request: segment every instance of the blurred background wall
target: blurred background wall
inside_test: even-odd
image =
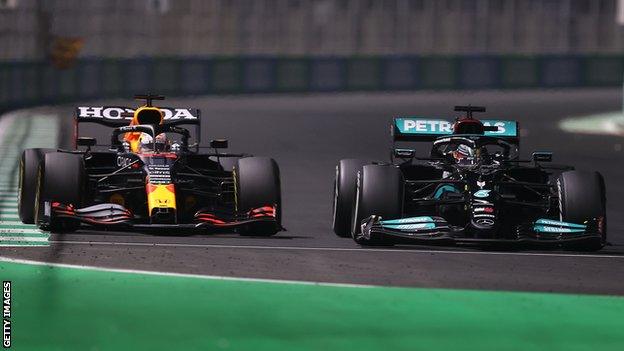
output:
[[[624,47],[624,30],[616,22],[616,0],[0,0],[0,60],[43,59],[53,37],[79,38],[84,41],[78,56],[121,58],[148,56],[267,55],[326,55],[453,54],[531,54],[610,53],[621,52]]]
[[[127,98],[136,93],[152,92],[178,96],[210,94],[446,89],[492,89],[602,87],[621,85],[624,72],[624,35],[618,10],[624,10],[624,0],[0,0],[0,110],[32,105],[101,98]]]

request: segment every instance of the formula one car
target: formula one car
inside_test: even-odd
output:
[[[104,229],[123,229],[174,231],[185,229],[201,229],[206,231],[233,230],[244,235],[272,235],[281,230],[281,201],[279,168],[273,159],[242,154],[230,154],[219,151],[228,146],[227,140],[222,139],[210,141],[211,152],[201,153],[200,110],[184,108],[160,108],[152,105],[152,100],[161,100],[165,97],[148,94],[134,97],[148,102],[136,110],[124,107],[78,106],[75,121],[74,150],[28,149],[23,152],[20,165],[19,204],[19,216],[23,223],[36,224],[45,231],[66,232],[89,226]],[[83,123],[95,123],[112,128],[109,150],[94,151],[98,141],[89,137],[79,137],[79,126]],[[195,125],[195,143],[190,142],[194,135],[182,125]]]
[[[544,245],[550,247],[583,250],[597,250],[605,246],[607,230],[605,184],[602,176],[597,172],[576,171],[572,166],[552,166],[552,152],[534,152],[531,160],[519,160],[519,126],[517,122],[498,120],[480,120],[473,118],[473,112],[484,112],[486,108],[473,106],[456,106],[454,110],[467,113],[453,123],[444,120],[414,117],[395,118],[392,125],[393,147],[390,163],[372,162],[355,159],[342,159],[337,166],[334,188],[333,229],[338,236],[351,237],[360,245],[390,245],[400,243],[425,244],[450,244],[477,243]],[[415,148],[401,147],[415,142],[433,142],[429,157],[417,157]]]

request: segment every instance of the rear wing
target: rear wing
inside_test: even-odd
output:
[[[393,119],[392,131],[393,141],[406,141],[423,142],[432,141],[439,137],[453,134],[453,123],[442,119],[435,119],[423,117],[399,117]],[[480,121],[486,126],[498,127],[496,131],[488,130],[484,131],[485,136],[497,137],[505,139],[516,144],[518,143],[519,125],[517,121],[484,119]]]
[[[133,108],[118,106],[78,106],[76,110],[74,128],[74,146],[76,146],[76,141],[79,136],[79,125],[82,123],[93,123],[113,128],[128,126],[133,118],[135,109]],[[163,113],[163,124],[174,125],[195,125],[195,138],[199,146],[201,142],[201,110],[194,108],[184,108],[158,107]]]
[[[118,127],[128,125],[132,119],[135,109],[126,107],[114,106],[81,106],[76,108],[76,121],[79,123],[95,123],[111,127]],[[200,109],[195,109],[183,108],[157,107],[164,113],[164,124],[178,124],[195,125],[200,124]]]

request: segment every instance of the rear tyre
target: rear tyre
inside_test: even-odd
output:
[[[607,238],[606,195],[603,176],[597,172],[569,171],[561,174],[558,179],[558,190],[560,202],[560,219],[567,222],[578,223],[580,224],[590,219],[602,217],[602,236],[600,242],[583,247],[584,250],[593,251],[601,249],[606,243]]]
[[[26,224],[35,224],[35,201],[37,189],[37,181],[39,166],[45,154],[55,151],[52,149],[44,149],[39,148],[35,149],[27,149],[23,151],[20,161],[19,170],[18,201],[18,212],[21,221]]]
[[[219,162],[222,167],[224,171],[231,172],[235,169],[237,165],[240,158],[234,157],[219,157]]]
[[[237,196],[237,208],[239,212],[247,211],[264,206],[276,206],[276,223],[269,222],[265,223],[256,223],[239,230],[240,235],[259,236],[270,236],[275,234],[282,229],[281,222],[281,185],[278,165],[273,159],[264,157],[248,157],[239,159],[235,168]]]
[[[334,183],[333,218],[332,226],[334,233],[340,237],[351,237],[351,228],[353,220],[352,216],[355,203],[355,197],[357,181],[357,173],[361,171],[363,166],[369,162],[357,159],[344,159],[339,161],[336,167],[336,175]]]
[[[353,239],[360,245],[392,245],[391,241],[380,238],[373,238],[367,239],[361,233],[361,222],[372,215],[376,215],[380,216],[384,219],[394,219],[401,218],[403,210],[404,182],[402,173],[398,167],[391,165],[365,165],[360,173],[356,190],[356,199],[351,230]]]
[[[58,202],[67,205],[72,205],[77,208],[82,207],[85,197],[86,173],[82,155],[57,152],[45,154],[43,161],[40,165],[39,170],[39,176],[37,190],[37,214],[41,214],[39,208],[45,201],[54,202]],[[54,232],[66,232],[76,230],[79,224],[76,220],[53,218],[49,226],[42,229]]]

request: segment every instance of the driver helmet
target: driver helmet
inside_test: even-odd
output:
[[[451,152],[458,165],[474,165],[476,160],[476,150],[468,145],[460,144],[455,151]]]
[[[166,133],[162,133],[153,138],[148,134],[142,133],[139,140],[139,153],[150,152],[169,152],[171,148],[171,142],[167,137]]]

